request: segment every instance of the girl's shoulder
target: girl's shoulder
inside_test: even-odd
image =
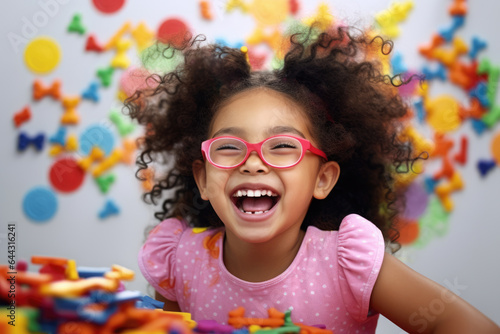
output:
[[[177,300],[173,291],[175,284],[175,275],[177,267],[177,263],[182,261],[185,257],[193,256],[199,253],[215,253],[219,248],[219,240],[224,230],[220,228],[197,228],[189,227],[186,221],[175,218],[170,218],[163,221],[154,228],[149,234],[146,241],[141,248],[138,255],[138,262],[140,270],[146,279],[155,289],[158,292],[170,300]]]

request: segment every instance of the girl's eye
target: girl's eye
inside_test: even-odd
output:
[[[240,150],[240,148],[236,146],[228,144],[224,144],[219,146],[214,150],[218,151],[223,150]]]
[[[296,145],[292,143],[283,142],[281,143],[273,144],[272,148],[270,149],[280,149],[285,148],[292,149],[296,149],[297,147]]]

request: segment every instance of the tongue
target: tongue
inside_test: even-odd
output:
[[[272,208],[273,203],[272,199],[269,197],[247,197],[242,200],[242,206],[243,210],[248,212],[249,211],[255,212],[256,211],[266,211]]]

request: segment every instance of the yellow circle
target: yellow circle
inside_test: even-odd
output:
[[[461,120],[459,112],[460,107],[456,99],[451,96],[444,95],[434,99],[430,101],[426,104],[427,118],[428,123],[439,133],[444,133],[452,131],[458,128],[461,124]]]
[[[250,6],[250,12],[254,17],[259,24],[264,25],[273,25],[278,24],[285,20],[288,17],[290,9],[289,8],[289,0],[254,0]]]
[[[500,164],[500,132],[496,134],[492,140],[491,145],[491,150],[493,158],[496,162],[498,164]]]
[[[51,38],[47,37],[39,37],[32,40],[26,47],[24,54],[24,59],[28,68],[34,72],[41,74],[45,74],[50,72],[59,64],[61,57],[61,53],[60,48],[57,42]]]

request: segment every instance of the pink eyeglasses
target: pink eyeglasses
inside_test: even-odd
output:
[[[210,163],[219,168],[228,169],[237,167],[245,163],[251,152],[256,151],[261,159],[268,165],[275,168],[286,168],[294,166],[300,162],[303,158],[306,150],[307,150],[327,160],[327,157],[325,153],[312,145],[308,140],[301,138],[288,135],[278,135],[270,137],[259,143],[252,144],[245,141],[238,137],[224,136],[214,138],[204,141],[201,146],[203,155]]]

